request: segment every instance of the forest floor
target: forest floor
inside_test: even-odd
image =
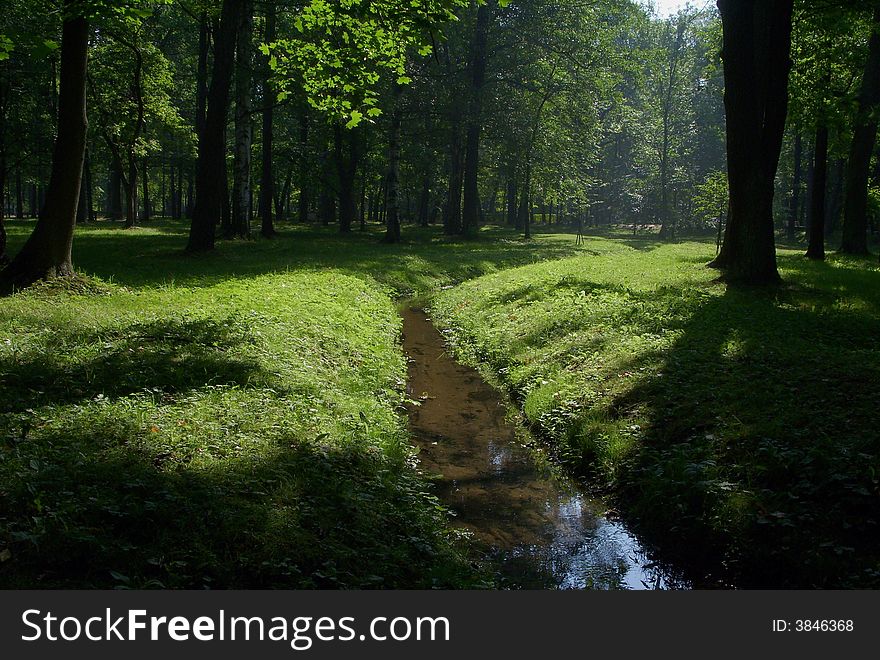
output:
[[[880,269],[872,262],[835,258],[818,265],[784,249],[780,257],[785,285],[770,292],[727,290],[704,266],[715,247],[698,241],[664,245],[648,237],[591,237],[580,247],[569,234],[541,234],[528,243],[503,230],[485,230],[478,241],[450,242],[432,230],[407,229],[403,246],[380,245],[375,231],[341,237],[329,228],[285,228],[277,240],[221,242],[213,255],[184,256],[186,227],[174,222],[128,231],[102,224],[78,229],[73,261],[87,279],[67,287],[42,286],[0,302],[0,585],[10,587],[462,587],[488,584],[417,470],[402,411],[406,365],[400,349],[395,297],[433,294],[435,316],[460,354],[510,391],[530,422],[575,472],[612,497],[653,543],[697,570],[715,568],[719,583],[862,586],[880,583],[877,560],[880,347]],[[30,225],[12,222],[10,250],[21,244]]]

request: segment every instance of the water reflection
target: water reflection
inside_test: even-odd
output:
[[[446,353],[442,337],[421,310],[404,309],[404,348],[409,358],[408,395],[418,403],[410,406],[410,428],[419,445],[422,470],[436,476],[439,497],[457,514],[457,524],[470,530],[498,565],[501,582],[513,588],[608,589],[679,588],[663,569],[652,564],[636,539],[623,524],[607,519],[601,502],[584,496],[569,482],[537,466],[534,455],[517,441],[521,430],[507,418],[507,408],[498,393],[473,370],[457,363]]]

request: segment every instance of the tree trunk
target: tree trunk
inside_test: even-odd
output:
[[[524,236],[527,240],[531,238],[531,217],[532,213],[531,202],[531,164],[526,165],[525,178],[523,184],[523,188],[520,194],[520,209],[517,224],[518,228],[522,228],[524,232]]]
[[[774,180],[778,166],[787,113],[793,0],[718,0],[724,38],[722,57],[724,63],[728,174],[730,193],[730,213],[721,252],[710,265],[724,271],[723,277],[728,281],[755,284],[779,282],[776,260],[773,215]]]
[[[182,172],[181,175],[181,184],[180,189],[181,191],[180,202],[182,206],[181,214],[191,220],[193,218],[195,198],[193,172],[188,169],[186,176],[187,180],[186,197],[184,204],[182,180]],[[224,181],[223,179],[224,193],[223,201],[224,205],[224,210],[228,217],[228,206],[229,202],[228,195],[228,183],[225,178],[226,175],[224,166],[223,171]]]
[[[199,40],[198,61],[196,75],[196,116],[195,121],[196,135],[200,137],[205,126],[208,96],[208,62],[210,46],[210,36],[207,12],[203,11],[200,16],[199,23]]]
[[[138,172],[136,162],[134,156],[130,154],[128,165],[128,175],[124,182],[126,190],[126,201],[125,228],[131,228],[136,226],[138,201],[137,196]]]
[[[794,169],[791,198],[789,209],[789,215],[786,233],[788,240],[794,240],[799,212],[800,193],[802,174],[802,137],[799,130],[795,136],[794,149]]]
[[[424,175],[418,203],[418,224],[422,227],[429,227],[429,222],[430,189],[431,179],[430,174],[427,173]]]
[[[223,237],[230,239],[234,236],[232,213],[232,208],[230,200],[230,194],[228,173],[224,167],[220,184],[222,188],[222,194],[221,205],[222,203],[220,224],[221,230],[220,232]]]
[[[671,124],[673,99],[681,50],[685,34],[685,21],[679,20],[675,39],[670,55],[668,80],[664,93],[664,98],[662,110],[663,135],[661,153],[661,170],[660,185],[661,191],[660,214],[661,229],[659,233],[660,239],[675,239],[675,224],[673,219],[669,202],[669,170],[670,158]]]
[[[107,215],[110,220],[115,221],[123,219],[122,198],[122,178],[121,165],[117,158],[112,158],[110,166],[109,179],[108,204]]]
[[[307,107],[304,103],[300,110],[299,119],[299,137],[300,147],[299,170],[299,184],[300,192],[298,202],[298,221],[302,224],[307,224],[309,220],[309,208],[310,204],[309,200],[308,187],[309,163],[307,156],[307,152],[309,139],[309,116]]]
[[[179,194],[176,182],[174,165],[172,165],[170,169],[169,186],[170,204],[171,202],[170,215],[173,220],[179,220],[180,218],[179,207],[177,199]]]
[[[146,222],[150,221],[151,217],[151,203],[149,189],[148,162],[147,158],[145,157],[142,162],[142,170],[141,174],[142,188],[142,200],[143,212],[142,219]]]
[[[22,181],[20,166],[16,171],[16,199],[15,214],[17,219],[24,219],[24,199]]]
[[[58,128],[46,201],[34,230],[17,256],[0,274],[0,287],[6,291],[27,286],[39,280],[73,275],[71,250],[85,154],[87,125],[86,112],[86,78],[89,31],[87,20],[79,15],[65,19],[62,30],[60,88],[58,103]],[[72,8],[74,0],[66,0],[65,7]]]
[[[5,225],[6,203],[5,205],[6,167],[5,159],[0,150],[0,266],[5,266],[8,262],[8,257],[6,252],[7,248],[7,231]]]
[[[357,208],[355,194],[355,181],[359,157],[358,136],[354,133],[358,129],[346,130],[338,121],[334,126],[334,156],[339,186],[338,192],[339,208],[339,227],[341,233],[349,233],[356,218]]]
[[[466,150],[464,172],[464,193],[462,217],[462,234],[471,235],[477,231],[480,221],[480,204],[478,186],[480,140],[482,124],[483,88],[485,83],[488,35],[492,14],[490,7],[484,4],[479,7],[477,11],[475,31],[472,44],[471,67],[471,85],[467,125]]]
[[[289,168],[285,176],[284,182],[281,188],[280,194],[276,202],[276,214],[279,220],[285,220],[289,215],[290,199],[290,195],[293,173],[292,168]]]
[[[844,174],[846,162],[843,158],[838,158],[833,161],[833,165],[830,170],[829,179],[829,193],[826,200],[825,238],[830,238],[833,233],[840,227],[840,217],[842,209]]]
[[[77,206],[76,221],[77,225],[88,222],[87,195],[86,188],[83,181],[80,188],[80,192]],[[2,209],[0,209],[0,214],[2,214]],[[0,178],[2,178],[2,174],[0,174]],[[2,185],[0,185],[0,189],[2,189]]]
[[[401,115],[399,104],[402,90],[400,85],[395,84],[393,89],[392,112],[389,133],[389,152],[387,182],[387,190],[386,233],[383,242],[390,243],[399,243],[401,239],[401,231],[399,213],[399,175],[400,153]]]
[[[517,184],[515,171],[509,175],[507,182],[507,226],[515,226],[517,223]]]
[[[251,151],[253,139],[253,126],[251,118],[252,102],[251,90],[252,70],[253,3],[249,0],[241,0],[242,7],[237,38],[237,51],[235,81],[236,106],[235,121],[235,147],[233,173],[232,212],[232,237],[250,238],[251,180]]]
[[[191,252],[207,251],[214,249],[216,225],[223,212],[223,183],[226,177],[225,150],[225,130],[229,108],[229,99],[232,80],[236,38],[241,6],[240,0],[224,0],[221,12],[220,26],[214,40],[214,57],[213,74],[209,90],[207,110],[204,128],[199,138],[199,143],[195,187],[195,201],[187,250]]]
[[[868,254],[867,235],[867,210],[869,169],[877,133],[878,123],[873,113],[880,101],[880,2],[874,2],[873,28],[869,44],[869,55],[863,75],[862,84],[858,101],[858,107],[846,171],[843,234],[840,251],[849,254]]]
[[[274,145],[274,106],[276,99],[271,86],[271,73],[270,58],[267,57],[263,65],[262,93],[264,106],[262,116],[262,159],[260,192],[261,206],[261,235],[269,239],[276,235],[272,210],[274,191],[273,151]],[[273,43],[276,37],[276,15],[274,3],[267,4],[264,42]]]
[[[86,188],[87,194],[86,200],[88,220],[95,223],[97,219],[94,202],[94,190],[90,155],[87,148],[85,155],[84,171],[83,175],[84,179],[83,184]]]
[[[451,137],[449,147],[449,178],[446,204],[444,210],[444,229],[446,234],[451,235],[461,234],[462,225],[462,211],[461,206],[462,196],[463,176],[461,160],[461,142],[460,119],[457,110],[453,110],[454,115],[452,120]]]
[[[812,194],[810,204],[809,246],[806,255],[810,259],[821,260],[825,258],[824,240],[825,236],[825,209],[827,177],[828,127],[823,125],[817,128],[815,141]]]

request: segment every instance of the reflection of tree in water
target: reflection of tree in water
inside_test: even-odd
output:
[[[456,524],[471,530],[476,540],[487,548],[488,559],[497,567],[502,583],[515,588],[608,589],[668,588],[676,585],[663,570],[651,564],[637,539],[621,524],[605,519],[603,504],[585,497],[570,482],[539,468],[532,453],[516,441],[521,431],[515,422],[506,418],[504,400],[473,370],[458,364],[446,354],[442,337],[423,314],[409,309],[405,314],[405,349],[410,357],[410,391],[430,394],[410,410],[411,429],[420,443],[423,469],[438,474],[438,494],[456,514]]]

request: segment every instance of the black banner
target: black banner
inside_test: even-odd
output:
[[[564,652],[592,655],[670,652],[682,657],[721,657],[759,652],[809,655],[875,652],[880,603],[877,592],[503,592],[263,592],[0,591],[0,647],[7,658],[80,657],[133,660],[139,658],[191,658],[193,653],[209,653],[217,657],[291,658],[296,657],[471,658],[481,654],[519,658]]]

